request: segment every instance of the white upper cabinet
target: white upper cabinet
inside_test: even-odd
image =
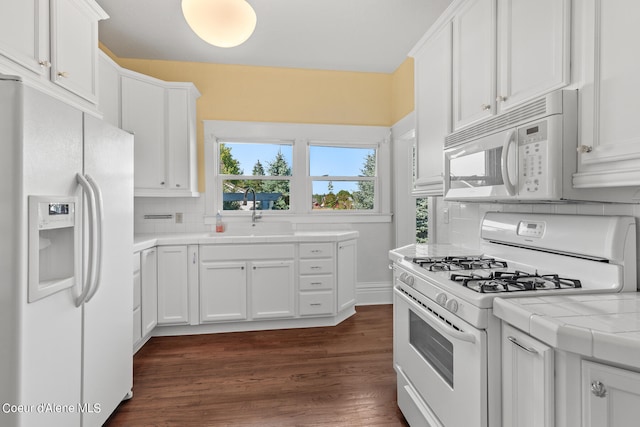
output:
[[[21,0],[19,1],[4,2],[0,16],[0,53],[5,57],[11,60],[37,75],[42,75],[49,72],[50,61],[49,50],[49,0]]]
[[[496,0],[468,0],[453,19],[453,125],[456,130],[495,114],[496,82]]]
[[[467,0],[453,18],[453,128],[457,130],[495,114],[501,113],[522,103],[569,84],[570,78],[570,0]]]
[[[447,23],[444,27],[426,41],[414,54],[416,130],[416,174],[414,186],[416,191],[426,194],[442,194],[443,188],[443,163],[442,152],[445,137],[451,130],[451,23]]]
[[[99,86],[98,109],[103,115],[103,120],[117,127],[121,127],[120,117],[121,103],[120,76],[120,67],[101,50],[99,53]]]
[[[496,97],[498,112],[501,112],[551,91],[568,85],[570,80],[570,0],[498,0],[498,67],[497,72],[498,91]]]
[[[197,185],[196,132],[196,99],[201,95],[192,83],[166,82],[126,70],[122,70],[121,85],[121,111],[122,129],[133,133],[135,137],[135,195],[157,197],[191,197],[199,195]]]
[[[95,111],[97,96],[98,21],[109,17],[94,0],[19,0],[3,4],[0,20],[0,72],[19,75],[39,88],[84,110]]]
[[[578,173],[574,175],[574,186],[578,188],[640,186],[640,133],[637,128],[637,122],[640,115],[640,57],[635,53],[640,35],[637,19],[640,14],[640,2],[633,0],[604,1],[598,0],[585,0],[576,5],[577,27],[581,31],[574,37],[583,44],[576,62],[580,63],[582,74],[578,76],[580,86],[580,127]]]

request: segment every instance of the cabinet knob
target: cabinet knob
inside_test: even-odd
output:
[[[593,146],[581,145],[579,147],[578,145],[577,152],[580,153],[588,153],[592,152]]]
[[[602,382],[598,381],[593,381],[590,387],[591,393],[597,397],[598,397],[602,398],[606,396],[607,392],[606,388]]]
[[[69,77],[69,73],[65,71],[61,71],[57,73],[57,75],[58,77],[67,78]]]
[[[51,63],[47,60],[41,60],[40,59],[39,64],[42,68],[49,68],[51,67]]]
[[[165,185],[165,181],[163,181],[159,184],[161,185]]]
[[[481,107],[482,110],[485,111],[489,110],[491,109],[491,105],[487,104],[482,104]]]
[[[500,96],[502,95],[498,96],[497,95],[496,101],[499,102],[504,102],[508,99],[507,98],[506,96]]]
[[[176,184],[176,187],[180,187],[181,185],[180,184]]]

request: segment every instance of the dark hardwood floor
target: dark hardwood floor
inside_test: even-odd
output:
[[[392,364],[392,305],[357,306],[357,314],[335,327],[152,338],[134,357],[134,398],[121,404],[105,425],[109,427],[174,426],[408,426],[396,405],[396,379]]]

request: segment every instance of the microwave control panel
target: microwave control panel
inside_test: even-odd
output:
[[[518,148],[520,161],[519,168],[520,181],[521,185],[520,191],[527,193],[536,193],[545,188],[548,174],[546,169],[547,161],[548,123],[543,120],[518,129]]]

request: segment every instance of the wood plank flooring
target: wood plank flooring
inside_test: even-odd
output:
[[[396,377],[392,365],[392,305],[358,306],[356,314],[335,327],[152,338],[134,357],[134,398],[121,404],[105,425],[109,427],[176,426],[408,426],[396,404]]]

